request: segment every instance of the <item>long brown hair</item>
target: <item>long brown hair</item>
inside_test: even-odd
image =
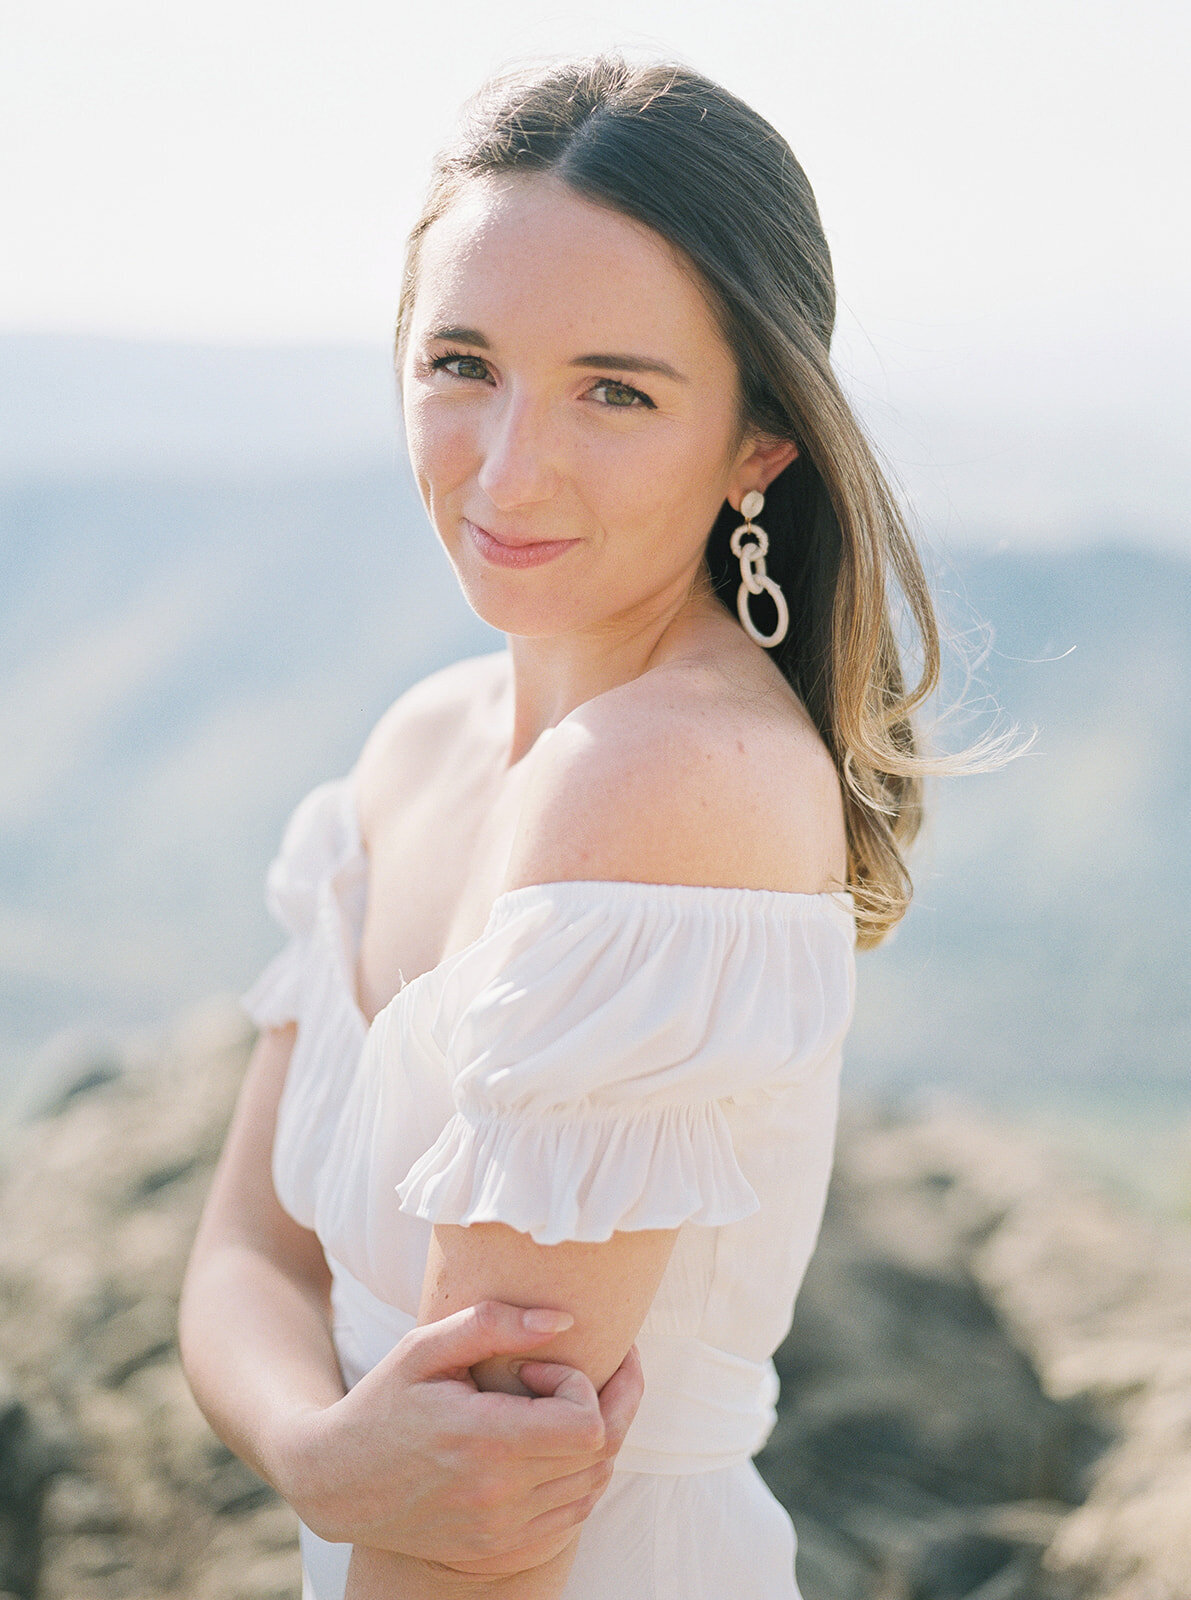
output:
[[[834,758],[842,782],[848,839],[848,887],[855,897],[860,945],[874,946],[904,915],[913,889],[903,856],[921,823],[923,774],[950,763],[925,760],[916,742],[911,715],[938,683],[940,654],[937,624],[926,580],[900,509],[834,375],[828,355],[835,316],[835,292],[829,251],[809,182],[784,139],[750,107],[691,69],[600,56],[493,79],[470,103],[456,140],[437,158],[425,207],[410,236],[396,330],[400,354],[416,284],[421,239],[469,181],[483,174],[549,172],[578,194],[645,224],[685,255],[701,278],[738,365],[743,399],[742,429],[797,442],[800,456],[769,486],[763,521],[769,536],[767,568],[787,597],[791,626],[772,656],[806,706]],[[733,611],[740,570],[727,541],[741,517],[726,504],[710,534],[706,561],[715,592]],[[902,598],[920,666],[916,682],[907,687],[890,607],[894,588]]]

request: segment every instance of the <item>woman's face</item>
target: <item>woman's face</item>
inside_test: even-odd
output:
[[[681,602],[699,570],[708,533],[724,501],[761,485],[751,441],[739,438],[739,384],[734,359],[699,288],[668,245],[648,229],[540,175],[474,182],[424,236],[401,373],[407,441],[419,488],[470,604],[490,625],[517,636],[553,636],[572,631],[631,631]]]

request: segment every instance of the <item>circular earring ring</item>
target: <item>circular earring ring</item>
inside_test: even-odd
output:
[[[779,586],[765,574],[758,574],[758,588],[752,592],[742,583],[737,596],[738,616],[745,631],[757,643],[763,647],[770,648],[780,643],[785,638],[789,624],[788,607],[783,593]],[[763,634],[753,621],[749,610],[750,592],[759,593],[763,590],[768,592],[776,608],[777,618],[774,629],[771,634]]]

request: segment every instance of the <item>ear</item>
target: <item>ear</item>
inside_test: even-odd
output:
[[[726,497],[737,510],[743,496],[751,490],[766,492],[774,479],[799,456],[798,446],[792,440],[763,436],[747,439],[743,445]]]

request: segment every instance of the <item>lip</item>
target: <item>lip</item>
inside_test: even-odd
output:
[[[498,538],[485,529],[465,518],[464,523],[473,543],[481,555],[494,565],[515,568],[534,567],[550,561],[582,541],[576,540],[513,541]]]

